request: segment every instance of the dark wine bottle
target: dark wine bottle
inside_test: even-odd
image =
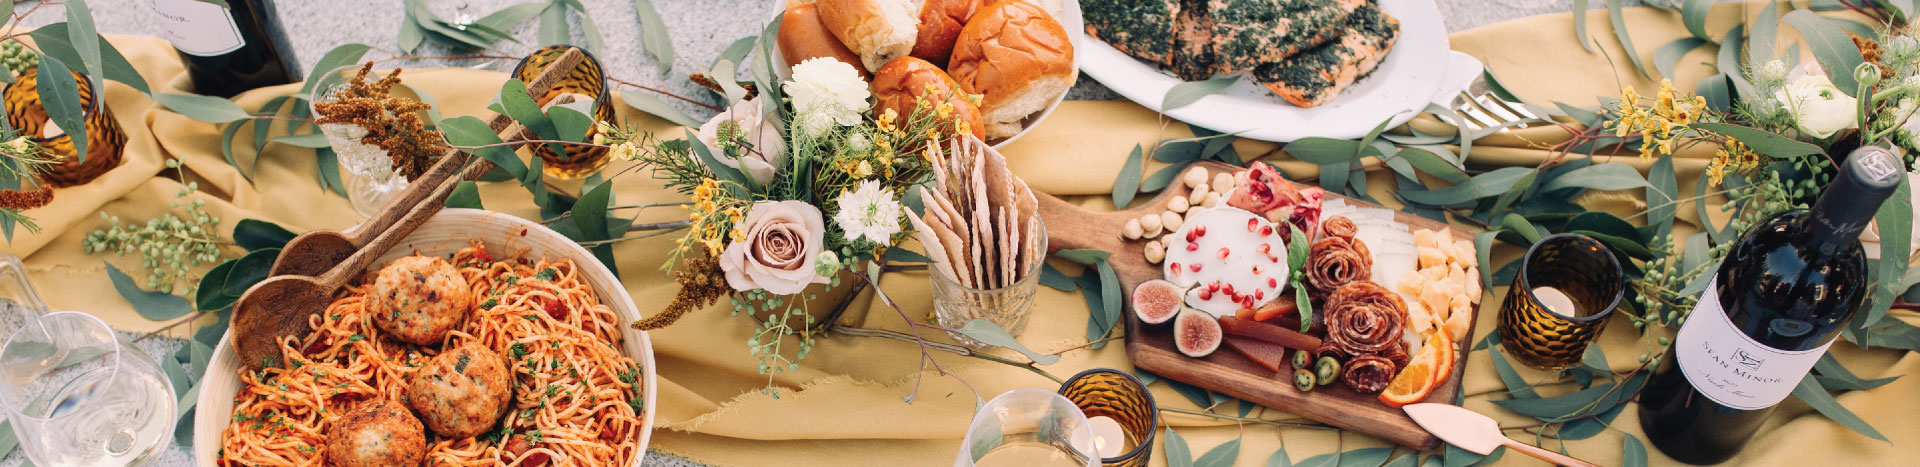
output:
[[[1864,252],[1858,237],[1881,204],[1894,192],[1905,173],[1899,158],[1886,149],[1868,145],[1854,151],[1810,210],[1796,210],[1775,215],[1745,232],[1732,248],[1684,324],[1640,397],[1639,420],[1648,440],[1672,458],[1691,464],[1713,464],[1732,458],[1751,438],[1776,406],[1803,380],[1868,295]]]
[[[196,93],[227,97],[255,88],[294,82],[300,79],[292,49],[278,23],[272,0],[225,0],[230,9],[197,0],[144,0],[184,63]]]

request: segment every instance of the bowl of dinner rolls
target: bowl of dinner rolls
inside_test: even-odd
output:
[[[1035,127],[1055,109],[1078,78],[1075,49],[1083,24],[1077,0],[781,0],[776,62],[786,65],[777,72],[786,77],[789,68],[807,59],[827,57],[852,65],[870,84],[876,111],[891,109],[906,116],[929,87],[951,104],[957,121],[965,121],[968,130],[996,147],[1012,142]]]

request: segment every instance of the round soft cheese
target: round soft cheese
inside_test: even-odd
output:
[[[1166,279],[1189,289],[1185,301],[1188,306],[1217,316],[1229,316],[1243,308],[1254,308],[1278,297],[1288,281],[1286,237],[1288,233],[1265,219],[1245,210],[1223,206],[1197,213],[1176,231],[1166,237],[1166,253],[1163,272]]]

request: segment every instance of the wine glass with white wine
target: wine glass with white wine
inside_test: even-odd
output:
[[[1093,454],[1093,433],[1083,412],[1070,400],[1051,391],[1028,388],[1010,391],[991,400],[975,414],[955,463],[955,467],[1096,467],[1101,460]]]
[[[152,358],[120,337],[100,319],[83,312],[67,311],[29,316],[0,349],[0,403],[25,454],[34,465],[50,467],[122,465],[139,467],[154,460],[174,433],[176,402],[171,383]],[[18,260],[9,257],[0,266],[17,273]],[[17,305],[44,308],[40,303],[21,303],[23,295],[9,296]]]

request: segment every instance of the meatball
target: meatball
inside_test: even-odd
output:
[[[427,256],[409,256],[395,260],[379,271],[365,305],[376,326],[399,340],[419,345],[429,345],[439,343],[447,332],[458,326],[465,318],[473,304],[472,293],[467,282],[450,263],[440,258]]]
[[[445,438],[461,438],[475,436],[494,426],[511,402],[512,375],[504,357],[476,342],[442,352],[415,372],[406,393],[408,403],[421,417],[429,429]]]
[[[420,466],[425,458],[426,439],[422,423],[400,403],[387,399],[379,399],[358,404],[334,422],[326,434],[326,459],[329,465],[336,467]]]

